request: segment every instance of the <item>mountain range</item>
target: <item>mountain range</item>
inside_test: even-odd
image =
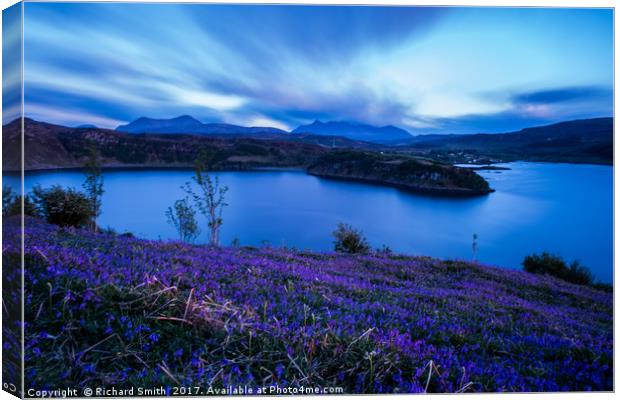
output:
[[[244,127],[235,125],[219,123],[203,123],[188,115],[185,115],[170,119],[157,119],[141,117],[125,125],[121,125],[116,128],[117,131],[131,133],[157,133],[172,134],[176,133],[183,134],[202,134],[207,135],[230,134],[285,134],[289,132],[276,128],[268,127]]]
[[[126,125],[119,126],[116,130],[120,132],[169,134],[178,133],[222,137],[251,137],[259,139],[306,142],[331,147],[366,148],[371,150],[404,151],[452,163],[466,162],[527,160],[532,161],[554,161],[609,164],[613,163],[613,118],[609,117],[569,121],[503,133],[413,135],[403,129],[391,125],[380,127],[354,122],[336,121],[324,122],[318,121],[297,127],[290,132],[272,127],[247,127],[217,123],[203,123],[190,116],[181,116],[170,119],[155,119],[142,117]]]
[[[351,139],[369,142],[384,143],[411,139],[412,135],[405,130],[391,125],[380,127],[364,124],[352,122],[338,121],[323,122],[315,120],[312,124],[300,126],[292,131],[292,133],[309,133],[321,135],[330,135],[343,136]]]
[[[316,121],[308,125],[302,125],[290,132],[281,129],[270,127],[247,127],[229,124],[217,123],[203,123],[188,115],[167,119],[157,119],[141,117],[125,125],[120,125],[115,129],[120,132],[137,133],[190,134],[211,135],[256,135],[260,136],[275,135],[308,134],[326,136],[339,136],[354,140],[376,143],[385,143],[397,141],[405,141],[413,136],[406,131],[393,126],[377,127],[370,125],[353,122],[324,122]]]
[[[76,140],[74,144],[71,138],[104,137],[122,147],[119,151],[126,152],[130,146],[148,145],[159,148],[148,154],[141,151],[136,163],[142,163],[142,156],[154,164],[170,157],[181,163],[187,162],[186,155],[176,154],[170,155],[163,150],[171,143],[174,150],[183,142],[183,154],[190,151],[184,147],[199,144],[199,139],[210,140],[209,144],[229,142],[238,144],[267,146],[267,153],[274,154],[285,148],[285,154],[292,154],[290,149],[323,149],[353,149],[425,158],[450,164],[467,163],[483,164],[521,160],[536,161],[605,164],[613,166],[613,142],[614,122],[612,117],[576,120],[523,129],[516,132],[485,134],[410,135],[393,127],[380,128],[345,122],[324,123],[316,122],[296,129],[291,133],[279,129],[266,127],[242,127],[225,124],[205,124],[189,116],[183,116],[167,120],[142,118],[112,130],[96,128],[89,125],[71,128],[34,121],[26,118],[26,142],[27,160],[35,169],[56,166],[79,165],[79,161],[67,156],[66,149],[83,142]],[[5,161],[14,160],[15,167],[19,165],[18,153],[11,154],[9,143],[14,140],[19,145],[20,122],[16,121],[4,126],[3,132]],[[367,139],[372,137],[359,132],[372,132],[377,135],[387,130],[402,138],[396,141],[376,142],[353,139],[363,137]],[[130,153],[138,150],[131,150],[124,161],[129,163]],[[240,150],[236,155],[247,154]],[[311,133],[298,133],[304,131],[314,131]],[[266,142],[279,142],[270,145]],[[294,152],[296,157],[302,153]]]

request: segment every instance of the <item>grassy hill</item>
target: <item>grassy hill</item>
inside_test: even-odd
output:
[[[411,392],[612,390],[613,364],[612,294],[538,275],[463,262],[383,254],[361,255],[325,254],[278,248],[214,248],[65,229],[26,219],[26,386],[35,388],[73,386],[203,386],[246,385],[256,387],[273,385],[338,386],[348,393]],[[4,266],[19,261],[19,219],[9,219],[4,228]],[[5,270],[5,281],[15,279]]]
[[[602,164],[609,165],[613,164],[613,117],[567,121],[549,125],[527,128],[514,132],[495,134],[443,135],[420,135],[410,139],[409,143],[400,147],[420,150],[433,157],[460,162],[466,161],[454,153],[464,152],[474,154],[477,159],[499,159],[505,161],[513,161],[517,160],[532,161],[582,163]]]
[[[273,167],[305,166],[321,154],[326,152],[327,148],[314,144],[259,139],[233,136],[226,138],[210,136],[156,134],[133,134],[98,128],[72,128],[25,119],[25,170],[32,170],[63,168],[77,168],[82,167],[91,145],[95,145],[102,156],[104,167],[193,167],[195,161],[202,152],[211,155],[211,168],[221,170],[240,170],[266,166]],[[19,152],[13,151],[19,148],[21,129],[18,120],[3,127],[3,171],[19,171],[20,163]]]

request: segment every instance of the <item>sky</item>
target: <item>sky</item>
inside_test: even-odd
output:
[[[402,127],[414,134],[500,132],[573,119],[613,115],[613,15],[611,9],[465,8],[209,5],[201,4],[25,3],[24,42],[25,116],[70,127],[87,123],[110,129],[143,116],[162,119],[188,114],[204,122],[219,122],[250,126],[271,126],[289,130],[314,121],[346,121]]]

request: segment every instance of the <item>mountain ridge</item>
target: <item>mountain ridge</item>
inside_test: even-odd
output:
[[[451,153],[461,151],[466,151],[482,155],[495,157],[507,161],[521,160],[530,161],[569,162],[604,164],[613,164],[613,140],[614,122],[613,117],[594,118],[566,121],[540,126],[524,128],[518,131],[502,133],[489,133],[446,135],[423,135],[415,136],[407,142],[396,146],[403,150],[419,150],[423,149],[428,152],[434,152]]]
[[[203,123],[187,114],[173,118],[167,119],[160,119],[145,117],[140,117],[130,123],[118,126],[115,130],[120,132],[133,133],[151,133],[174,134],[201,134],[205,135],[222,134],[242,134],[275,133],[285,134],[289,133],[281,129],[270,127],[246,127],[237,125],[221,123]]]
[[[313,123],[299,126],[290,132],[294,134],[309,133],[323,135],[337,135],[356,140],[361,140],[370,142],[383,143],[398,140],[405,140],[413,137],[409,132],[405,130],[392,125],[378,126],[355,122],[339,121],[333,121],[323,122],[316,120]]]
[[[239,141],[252,139],[260,141],[270,141],[279,143],[315,145],[324,149],[358,149],[396,154],[408,154],[414,157],[421,157],[451,164],[473,163],[478,164],[518,161],[568,162],[613,165],[613,116],[569,121],[522,129],[518,131],[503,133],[455,134],[441,135],[437,134],[412,136],[404,143],[382,143],[354,140],[341,135],[298,133],[260,131],[250,128],[232,133],[185,133],[177,135],[162,133],[130,133],[117,130],[87,127],[73,128],[23,118],[27,129],[25,135],[26,143],[33,141],[26,161],[42,165],[68,164],[60,161],[66,155],[64,149],[50,132],[62,132],[62,137],[76,137],[81,135],[107,138],[107,140],[119,140],[118,135],[123,134],[122,142],[141,140],[150,144],[174,141],[185,142],[197,141],[199,137],[216,141]],[[18,167],[19,161],[10,153],[11,143],[19,149],[21,125],[21,118],[3,126],[3,154],[6,160]],[[202,124],[188,116],[181,116],[180,119],[191,125]],[[38,152],[32,152],[36,146]]]

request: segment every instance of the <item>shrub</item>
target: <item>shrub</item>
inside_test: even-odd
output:
[[[61,226],[84,227],[88,225],[91,220],[92,211],[90,202],[86,195],[72,188],[62,188],[61,186],[55,185],[48,189],[43,189],[39,186],[34,187],[32,197],[40,216],[50,223]]]
[[[3,186],[2,191],[2,212],[3,216],[7,214],[12,202],[13,202],[14,196],[11,188],[7,186]]]
[[[566,276],[566,280],[575,283],[585,285],[592,285],[594,282],[594,277],[590,270],[586,267],[582,265],[576,260],[570,264],[568,275]]]
[[[594,285],[594,278],[589,269],[582,265],[577,261],[573,261],[569,267],[561,257],[543,251],[540,255],[536,254],[529,255],[524,258],[523,265],[525,271],[538,274],[548,274],[572,283],[583,285]]]
[[[5,217],[12,216],[21,215],[22,209],[22,196],[16,195],[10,187],[3,187],[2,212]],[[35,217],[38,216],[38,211],[30,196],[26,196],[23,198],[24,214],[26,215]]]
[[[355,229],[351,226],[343,223],[339,223],[336,230],[331,234],[335,237],[334,244],[334,248],[336,252],[351,253],[351,254],[358,253],[365,254],[370,251],[370,247],[366,239],[363,237],[362,232]]]

